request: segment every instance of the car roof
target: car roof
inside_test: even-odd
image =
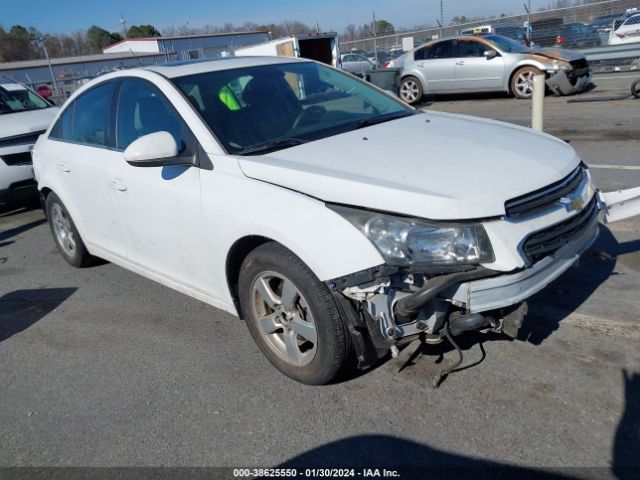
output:
[[[205,60],[169,63],[160,65],[155,65],[144,67],[144,69],[158,73],[166,77],[173,78],[191,75],[201,73],[259,66],[274,65],[298,62],[310,62],[310,60],[287,57],[253,56],[243,56],[239,57],[229,57]]]

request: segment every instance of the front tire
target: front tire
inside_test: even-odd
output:
[[[345,324],[326,285],[317,278],[305,263],[285,247],[270,241],[254,250],[244,260],[240,270],[238,286],[241,312],[256,343],[267,358],[280,372],[293,379],[306,384],[317,385],[329,383],[342,374],[349,363],[351,348]]]
[[[58,196],[54,193],[50,193],[46,199],[46,209],[48,222],[53,236],[59,251],[65,260],[73,266],[80,268],[89,266],[94,264],[97,259],[90,255],[72,220],[68,211]]]
[[[529,99],[532,97],[533,89],[533,78],[537,75],[542,75],[542,72],[538,68],[530,66],[526,66],[517,70],[512,77],[510,86],[512,94],[519,99]]]
[[[424,94],[423,86],[421,82],[418,78],[411,76],[403,78],[400,85],[399,94],[401,99],[405,102],[412,105],[419,102],[422,98]]]

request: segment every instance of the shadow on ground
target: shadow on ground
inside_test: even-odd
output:
[[[326,444],[290,459],[277,467],[284,468],[294,468],[298,470],[330,468],[349,469],[384,469],[398,470],[400,478],[459,479],[479,479],[488,478],[511,479],[545,478],[550,479],[616,478],[621,479],[640,479],[640,395],[640,373],[631,374],[623,371],[625,408],[616,430],[610,468],[570,466],[554,469],[523,467],[450,453],[406,439],[385,435],[362,435],[350,437]],[[550,458],[548,463],[553,463],[554,459]]]
[[[0,298],[0,342],[4,341],[16,334],[21,332],[27,329],[55,309],[75,292],[78,288],[46,288],[42,289],[17,290],[6,294]]]

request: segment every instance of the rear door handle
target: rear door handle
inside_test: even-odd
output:
[[[125,184],[119,179],[114,179],[111,183],[111,185],[114,190],[123,192],[127,190],[127,188]]]
[[[459,61],[455,63],[457,64],[455,65],[462,66],[464,65],[464,61]]]
[[[63,172],[68,173],[71,171],[70,167],[65,163],[63,162],[58,164],[59,167]]]

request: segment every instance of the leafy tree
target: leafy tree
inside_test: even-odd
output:
[[[127,34],[127,38],[142,38],[157,37],[162,35],[155,27],[151,25],[146,24],[144,25],[133,25],[128,29]]]
[[[102,51],[106,47],[111,44],[111,33],[104,29],[95,25],[93,25],[87,30],[86,35],[86,40],[89,47],[92,53],[97,53]]]

